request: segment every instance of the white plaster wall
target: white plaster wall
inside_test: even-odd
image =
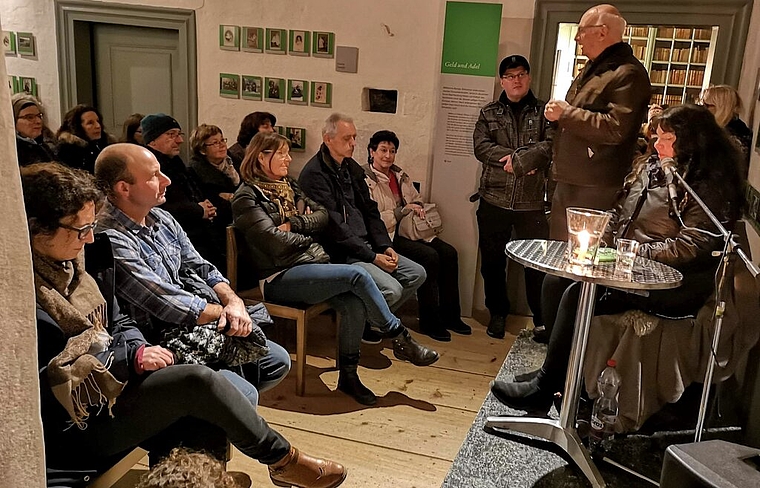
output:
[[[0,487],[44,487],[44,456],[39,408],[39,387],[37,375],[37,364],[34,290],[32,284],[31,257],[17,162],[13,120],[8,90],[0,90],[0,182],[0,207],[2,211],[0,222],[0,338],[0,435]],[[5,64],[0,63],[0,79],[5,79],[7,72]]]

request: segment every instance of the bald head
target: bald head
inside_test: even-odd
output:
[[[581,46],[583,54],[592,60],[607,48],[622,41],[626,26],[626,22],[617,8],[609,4],[601,4],[588,9],[583,15],[579,23],[578,33],[575,38],[576,42]]]
[[[137,222],[143,222],[150,209],[165,202],[165,189],[171,182],[161,171],[160,165],[155,156],[145,147],[133,144],[120,143],[108,146],[100,153],[95,164],[95,176],[111,202],[117,207]]]

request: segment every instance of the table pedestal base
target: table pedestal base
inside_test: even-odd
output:
[[[573,460],[590,482],[593,488],[605,488],[606,485],[599,471],[591,459],[575,430],[563,428],[558,420],[529,417],[505,417],[497,416],[487,418],[485,426],[492,429],[501,430],[507,429],[517,432],[534,436],[550,441],[563,449]]]

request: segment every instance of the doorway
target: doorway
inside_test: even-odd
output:
[[[195,28],[194,12],[189,10],[117,5],[99,5],[60,1],[56,3],[57,12],[62,114],[78,103],[92,104],[100,109],[106,131],[118,138],[121,134],[123,121],[132,113],[151,113],[162,112],[172,115],[186,131],[197,125],[197,106]]]

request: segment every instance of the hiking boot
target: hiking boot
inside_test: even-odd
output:
[[[439,354],[435,351],[419,344],[406,329],[400,335],[393,339],[392,343],[394,355],[398,359],[408,361],[417,366],[427,366],[432,364],[439,359]]]

